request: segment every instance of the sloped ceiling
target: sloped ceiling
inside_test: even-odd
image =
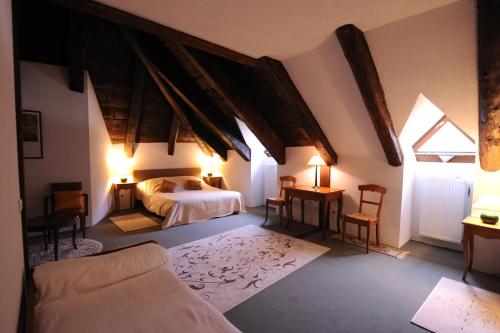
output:
[[[209,154],[214,151],[226,160],[227,149],[235,149],[243,159],[250,160],[251,153],[236,124],[235,116],[246,123],[278,163],[283,164],[286,160],[285,147],[314,145],[328,164],[336,164],[337,156],[324,133],[294,85],[282,63],[270,57],[252,58],[151,22],[93,1],[46,1],[22,0],[21,55],[22,60],[47,62],[58,65],[69,65],[69,88],[80,92],[83,87],[83,69],[88,71],[96,93],[110,137],[114,143],[125,142],[125,150],[128,156],[133,156],[135,142],[175,142],[177,126],[191,129],[195,141]],[[61,7],[55,2],[73,9]]]
[[[465,0],[371,30],[366,35],[383,87],[397,134],[401,132],[420,94],[424,94],[461,128],[473,138],[477,138],[477,70],[475,36],[475,19],[474,2]],[[376,133],[367,116],[367,112],[348,63],[343,54],[337,38],[332,36],[316,49],[288,59],[284,63],[295,83],[328,137],[335,144],[335,148],[340,157],[347,156],[371,157],[383,161],[384,153],[377,141]]]
[[[335,28],[344,24],[353,23],[364,32],[368,30],[457,1],[457,0],[337,0],[254,0],[250,1],[220,0],[106,0],[97,0],[100,2],[204,39],[256,58],[263,56],[268,56],[283,60],[315,48],[328,38]]]
[[[441,6],[455,1],[342,1],[285,1],[274,1],[272,5],[262,1],[240,3],[236,6],[220,0],[210,2],[210,7],[203,1],[166,1],[144,0],[140,2],[107,0],[101,2],[191,34],[251,56],[274,55],[281,59],[289,58],[284,63],[291,76],[326,135],[340,155],[368,156],[384,160],[382,151],[347,63],[332,33],[336,27],[347,22],[355,23],[363,30],[369,29]],[[310,139],[302,133],[301,124],[289,116],[289,110],[272,102],[258,109],[286,146],[300,146],[311,145]],[[163,142],[168,136],[168,126],[172,113],[168,106],[158,108],[166,112],[161,112],[162,119],[151,117],[151,127],[160,124],[161,128],[156,132]],[[106,113],[119,130],[123,130],[122,114],[116,109]],[[391,61],[384,61],[381,76],[383,86],[387,84],[383,74]],[[139,142],[150,142],[142,138],[145,124],[141,123],[139,129]],[[393,97],[398,95],[391,88],[386,91],[390,105]],[[404,120],[404,112],[409,113],[411,107],[407,110],[395,109],[396,113],[402,115],[396,119]],[[400,73],[390,84],[401,85]],[[122,101],[127,102],[128,92],[121,94]],[[259,85],[250,86],[246,90],[259,89]],[[88,63],[87,66],[92,78],[92,64]],[[151,101],[159,94],[151,91]],[[118,142],[123,139],[120,133],[114,140]],[[263,105],[257,94],[254,101]],[[377,65],[379,60],[375,51],[374,58]],[[236,76],[243,75],[245,71],[237,71]],[[63,63],[66,56],[58,54]],[[211,55],[202,55],[201,58],[209,59]],[[145,85],[152,84],[147,78]],[[409,98],[406,103],[415,103]],[[131,68],[128,76],[133,74]]]

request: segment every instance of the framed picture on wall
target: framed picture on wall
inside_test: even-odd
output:
[[[41,111],[22,110],[22,129],[23,151],[25,159],[43,159],[43,147],[42,132],[42,128]]]

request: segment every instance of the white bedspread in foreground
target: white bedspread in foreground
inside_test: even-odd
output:
[[[204,302],[169,270],[167,257],[162,247],[155,244],[147,244],[101,256],[81,258],[43,264],[35,269],[34,280],[37,291],[37,303],[35,309],[35,331],[41,333],[63,332],[68,333],[78,333],[101,332],[105,333],[150,332],[182,332],[205,333],[209,332],[226,333],[240,332],[211,305]]]
[[[162,227],[167,228],[172,226],[204,221],[212,218],[226,216],[238,212],[245,211],[245,207],[241,193],[237,192],[218,189],[212,187],[202,190],[185,190],[173,193],[166,193],[156,192],[149,195],[142,195],[142,199],[145,206],[148,210],[157,214],[165,217]]]

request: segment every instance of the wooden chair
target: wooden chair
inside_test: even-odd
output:
[[[283,216],[283,208],[286,204],[284,197],[283,198],[284,187],[289,186],[295,186],[296,182],[296,178],[292,176],[281,176],[280,179],[280,188],[279,197],[272,197],[266,199],[266,215],[265,220],[263,224],[265,224],[268,219],[269,205],[279,206],[280,225],[282,224]],[[304,209],[303,201],[301,201],[302,217]],[[303,216],[302,219],[303,221]]]
[[[346,225],[348,223],[353,223],[358,225],[358,239],[361,239],[361,227],[363,226],[367,228],[367,236],[366,253],[369,253],[370,231],[372,225],[376,225],[376,244],[379,245],[380,233],[380,215],[383,201],[383,197],[386,192],[386,188],[373,184],[369,184],[367,185],[359,185],[357,189],[361,192],[360,197],[359,211],[356,213],[348,214],[344,214],[342,220],[342,242],[345,243]],[[368,204],[378,206],[376,216],[363,213],[362,210],[363,204]],[[380,193],[379,201],[378,202],[366,200],[363,199],[365,191]]]
[[[81,182],[68,182],[64,183],[51,183],[50,186],[51,195],[44,197],[44,215],[47,216],[54,213],[61,214],[69,214],[78,216],[80,221],[80,229],[82,233],[83,238],[86,238],[86,217],[88,214],[88,194],[83,193],[83,187]],[[82,191],[83,201],[83,208],[75,210],[71,209],[54,212],[54,209],[56,205],[56,199],[54,193],[54,192],[58,191]]]

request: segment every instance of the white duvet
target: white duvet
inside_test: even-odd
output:
[[[164,248],[155,244],[147,244],[100,256],[80,258],[47,263],[36,267],[33,276],[37,297],[34,316],[35,320],[35,333],[91,333],[178,332],[203,333],[234,333],[239,332],[219,311],[204,301],[188,287],[169,269],[168,257]]]
[[[241,193],[234,191],[223,190],[209,186],[202,181],[202,190],[185,190],[182,183],[187,179],[199,179],[195,177],[184,176],[182,177],[164,177],[147,180],[138,184],[137,198],[142,201],[146,209],[165,218],[162,224],[163,229],[173,226],[204,221],[212,218],[230,215],[236,212],[245,211],[245,206]],[[177,183],[179,187],[178,191],[174,193],[163,193],[158,191],[159,187],[164,178]]]

